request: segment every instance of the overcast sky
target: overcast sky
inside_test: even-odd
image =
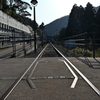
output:
[[[83,5],[81,6],[86,7],[86,4],[89,2],[94,6],[96,7],[100,5],[100,0],[36,0],[38,1],[38,5],[36,7],[36,22],[40,25],[43,21],[45,25],[55,20],[56,19],[57,19],[64,16],[69,15],[72,8],[74,4],[77,4],[78,6]],[[30,11],[29,9],[30,14],[31,12],[32,14],[31,18],[33,21],[33,10]],[[27,2],[30,3],[31,0],[24,0],[22,0]]]

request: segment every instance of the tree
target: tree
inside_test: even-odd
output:
[[[14,5],[12,5],[13,9],[17,12],[16,13],[22,16],[31,16],[31,15],[27,10],[26,12],[27,8],[33,9],[31,8],[33,7],[29,6],[31,5],[26,2],[21,1],[23,0],[14,0],[12,4]]]
[[[66,37],[66,28],[62,28],[59,33],[59,39],[64,39],[62,38]]]
[[[9,8],[9,6],[7,4],[7,0],[0,0],[0,10],[4,11],[2,12],[7,12]]]
[[[85,19],[85,24],[84,25],[85,29],[83,29],[87,32],[91,32],[95,31],[95,10],[93,8],[92,3],[91,5],[88,1],[86,8],[85,9],[85,15],[84,13]]]
[[[77,18],[78,22],[78,33],[83,33],[84,31],[84,19],[85,21],[84,14],[84,8],[80,5],[78,8],[78,20]]]
[[[85,32],[94,32],[96,27],[94,26],[96,26],[95,21],[95,10],[93,8],[92,4],[88,3],[87,4],[85,8],[85,9],[81,6],[78,7],[76,4],[74,5],[69,16],[69,18],[68,25],[66,29],[67,35],[67,37],[70,36]]]
[[[79,15],[79,7],[75,4],[73,7],[69,16],[68,25],[66,30],[67,34],[67,36],[71,36],[79,33],[79,22],[80,24]]]
[[[18,21],[19,21],[24,24],[26,25],[30,25],[34,30],[33,25],[34,27],[34,23],[36,23],[35,26],[36,24],[35,28],[39,27],[38,26],[38,24],[27,17],[28,16],[32,15],[27,11],[27,7],[28,8],[32,9],[30,5],[29,3],[28,5],[28,3],[21,0],[0,0],[0,10],[1,10],[12,17]]]
[[[96,38],[100,38],[100,8],[99,8],[97,13],[96,16]]]
[[[42,32],[44,28],[44,23],[43,21],[39,27],[39,28]]]
[[[37,30],[38,28],[38,23],[37,25],[36,21],[32,20],[34,21],[31,21],[30,26],[34,29],[32,30]],[[34,25],[35,25],[35,26],[34,27]]]
[[[42,35],[41,34],[42,45],[43,47],[43,31],[45,27],[44,26],[44,22],[42,22],[42,23],[39,27],[40,31],[41,29],[41,33]]]
[[[33,9],[31,8],[30,4],[28,4],[28,3],[21,0],[8,0],[8,4],[10,9],[9,9],[9,12],[7,14],[9,14],[12,17],[19,21],[22,23],[27,25],[30,22],[31,23],[30,21],[29,18],[27,18],[27,16],[31,16],[31,14],[27,11],[27,8]],[[29,22],[28,21],[29,21]]]

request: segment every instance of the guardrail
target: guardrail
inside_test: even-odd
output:
[[[72,37],[63,38],[65,39],[60,40],[60,42],[56,41],[60,44],[62,43],[64,47],[65,46],[67,49],[71,49],[69,50],[74,49],[78,47],[81,48],[85,49],[84,50],[84,56],[87,57],[88,57],[87,51],[90,50],[94,53],[92,53],[94,59],[95,57],[95,52],[96,50],[100,45],[99,43],[100,43],[100,39],[98,38],[99,39],[95,38],[95,32],[92,32],[88,33],[86,32],[81,34],[70,36]],[[99,42],[97,42],[98,40]]]
[[[26,54],[25,45],[26,43],[30,43],[30,48],[32,45],[32,41],[34,40],[33,35],[34,35],[32,31],[30,31],[30,29],[28,27],[21,23],[16,20],[8,15],[1,11],[0,12],[0,48],[5,48],[11,46],[13,47],[13,55],[11,56],[15,57],[16,55],[16,45],[20,43],[21,44],[23,44],[23,49],[25,54]]]
[[[0,45],[1,43],[0,48],[12,47],[11,46],[13,47],[13,53],[12,57],[15,57],[16,55],[16,45],[19,44],[23,44],[24,55],[25,53],[26,55],[25,44],[31,43],[30,44],[30,48],[32,45],[32,41],[34,41],[33,34],[29,34],[25,32],[18,30],[14,28],[10,28],[10,30],[2,28],[3,27],[0,27],[1,31],[0,29]]]

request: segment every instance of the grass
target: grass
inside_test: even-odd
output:
[[[84,48],[75,47],[77,48],[71,50],[71,52],[72,52],[77,55],[82,56],[93,57],[93,51],[87,50],[87,54],[86,51]],[[100,57],[100,49],[99,47],[96,51],[95,49],[95,57]]]
[[[98,48],[95,52],[95,56],[98,57],[100,57],[100,48]]]
[[[83,48],[76,47],[76,48],[71,50],[71,52],[72,52],[77,55],[81,56],[85,56],[92,57],[93,55],[92,51],[88,50],[87,49],[87,53],[86,50]]]

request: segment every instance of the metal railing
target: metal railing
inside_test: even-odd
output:
[[[32,41],[34,40],[33,35],[34,34],[30,32],[30,34],[25,32],[21,30],[19,30],[15,28],[9,26],[2,23],[0,23],[0,48],[4,48],[12,46],[13,48],[13,52],[12,57],[15,57],[16,55],[16,45],[19,44],[23,44],[23,50],[25,55],[26,53],[25,44],[29,44],[30,42],[30,48],[32,45]]]
[[[58,43],[63,44],[63,46],[65,46],[68,50],[69,48],[69,51],[76,48],[80,48],[84,49],[84,55],[82,56],[88,57],[88,55],[87,51],[90,50],[92,53],[93,58],[95,58],[95,52],[96,50],[100,45],[99,43],[100,43],[100,39],[97,39],[95,36],[95,32],[92,32],[88,33],[87,32],[80,34],[71,36],[63,39],[59,41],[61,42]],[[97,42],[98,40],[99,42]]]

